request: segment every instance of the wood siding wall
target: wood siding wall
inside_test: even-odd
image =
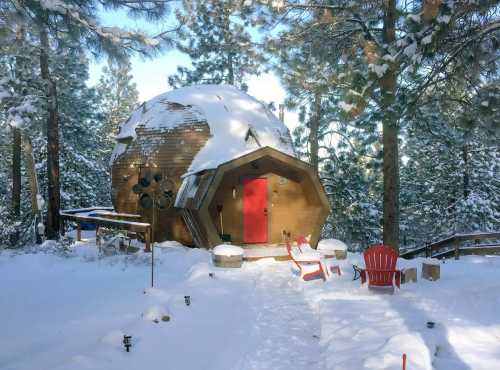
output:
[[[205,122],[193,121],[173,129],[167,130],[159,130],[140,128],[136,129],[137,138],[129,144],[125,152],[115,160],[112,166],[112,199],[115,209],[122,213],[138,213],[143,215],[143,222],[152,222],[152,209],[146,210],[141,208],[138,203],[138,195],[133,193],[132,188],[138,182],[141,172],[149,168],[162,173],[164,178],[169,178],[173,182],[174,200],[182,181],[180,177],[187,171],[194,157],[205,144],[210,136],[209,125]],[[157,211],[157,224],[154,232],[156,241],[175,240],[187,244],[192,244],[192,239],[179,213],[174,209],[173,204],[170,208]]]
[[[321,214],[321,205],[316,195],[315,190],[306,178],[300,176],[298,172],[289,167],[279,165],[270,159],[258,160],[258,169],[254,168],[251,163],[225,173],[222,181],[209,207],[210,215],[219,233],[221,232],[220,217],[217,208],[218,204],[223,206],[222,214],[223,218],[224,234],[230,234],[234,244],[243,243],[243,213],[242,209],[243,179],[250,177],[266,177],[268,181],[268,243],[283,243],[283,231],[290,232],[294,237],[298,235],[309,235],[318,227],[317,223]]]

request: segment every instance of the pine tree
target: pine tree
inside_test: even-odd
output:
[[[307,134],[308,159],[307,159],[318,172],[320,168],[320,155],[319,150],[322,138],[322,132],[327,129],[329,117],[325,117],[325,112],[328,108],[331,102],[327,95],[329,92],[329,82],[323,79],[323,74],[325,65],[312,51],[313,48],[308,45],[301,45],[301,46],[284,50],[279,49],[278,54],[279,58],[276,64],[275,68],[281,76],[288,93],[286,105],[290,108],[295,108],[299,107],[301,110],[301,120],[306,129],[301,132],[301,134]]]
[[[238,0],[200,0],[192,1],[184,0],[181,10],[177,14],[179,21],[185,24],[185,28],[181,31],[180,40],[177,44],[178,49],[189,56],[191,60],[192,68],[182,66],[178,68],[178,74],[169,77],[169,85],[176,87],[199,83],[226,84],[234,85],[245,90],[246,88],[245,80],[249,75],[258,74],[264,61],[257,51],[256,47],[248,28],[252,26],[252,6]]]
[[[66,81],[60,86],[58,94],[60,122],[61,152],[61,203],[64,208],[89,207],[99,204],[110,205],[109,158],[107,154],[107,144],[101,136],[103,123],[100,108],[102,102],[95,89],[87,87],[89,61],[86,57],[84,51],[76,45],[68,44],[53,57],[55,67],[52,71],[59,81]]]
[[[496,128],[499,113],[495,107],[500,97],[498,85],[496,81],[475,89],[470,86],[472,79],[470,74],[467,79],[450,82],[444,82],[424,97],[423,104],[416,109],[414,118],[409,126],[403,150],[404,157],[408,159],[402,170],[402,229],[409,245],[421,245],[435,238],[447,236],[451,234],[476,231],[493,231],[499,229],[500,185],[497,180],[500,174],[499,158],[500,152],[498,145],[500,133]]]
[[[1,12],[7,20],[4,34],[8,37],[13,25],[26,28],[33,37],[37,36],[34,41],[38,44],[39,58],[40,78],[45,85],[45,107],[47,111],[46,122],[47,146],[47,171],[48,181],[47,194],[48,204],[46,220],[46,233],[48,238],[57,238],[59,233],[60,187],[60,158],[59,127],[60,119],[57,81],[53,70],[54,64],[50,57],[56,48],[62,44],[63,38],[70,40],[80,46],[84,45],[92,51],[98,53],[106,52],[114,58],[122,59],[132,52],[137,52],[147,53],[164,45],[170,44],[172,40],[168,31],[151,38],[140,32],[128,31],[113,27],[105,27],[100,24],[97,14],[100,5],[104,5],[105,9],[125,8],[133,15],[157,19],[164,15],[168,9],[166,1],[125,1],[117,0],[108,2],[104,4],[91,0],[84,1],[62,0],[55,2],[46,1],[42,2],[34,1],[15,2],[8,4],[2,4]]]
[[[324,49],[338,50],[342,55],[340,62],[336,59],[330,60],[331,69],[334,73],[335,87],[342,87],[343,99],[339,105],[353,121],[360,121],[359,116],[367,111],[373,121],[380,123],[382,130],[384,189],[383,241],[398,249],[399,234],[399,138],[403,124],[421,102],[422,96],[446,75],[458,73],[465,68],[480,68],[485,53],[492,56],[492,50],[488,45],[493,39],[500,26],[494,15],[496,4],[492,2],[461,3],[449,1],[400,2],[390,0],[385,2],[371,1],[356,2],[334,1],[319,4],[312,2],[276,2],[275,14],[267,14],[275,24],[276,20],[286,19],[292,30],[286,30],[287,40],[301,40],[308,37],[319,29],[323,30],[322,45]]]
[[[130,62],[118,63],[114,63],[108,60],[108,65],[103,68],[103,72],[97,87],[97,92],[99,96],[102,116],[102,123],[100,131],[101,136],[104,142],[103,150],[110,156],[112,150],[114,145],[114,137],[118,130],[119,125],[127,120],[129,116],[138,105],[138,92],[135,84],[132,80]]]
[[[61,140],[61,203],[63,207],[80,207],[110,203],[109,176],[109,157],[104,149],[107,144],[101,140],[101,127],[100,100],[94,89],[87,87],[86,82],[88,78],[88,60],[81,48],[74,44],[60,43],[60,49],[50,54],[51,67],[54,78],[62,82],[58,91],[59,113],[59,133]],[[37,66],[37,59],[29,56],[38,52],[35,44],[24,48],[24,69],[17,69],[17,79],[11,77],[17,64],[8,62],[17,54],[3,54],[0,59],[7,62],[1,76],[4,97],[1,101],[4,113],[0,118],[0,129],[13,131],[13,125],[32,140],[38,172],[38,178],[41,192],[45,193],[48,185],[47,174],[44,165],[47,159],[47,142],[44,125],[47,115],[44,100],[36,97],[43,96],[45,86],[40,83]],[[22,172],[23,185],[19,220],[14,220],[9,215],[5,222],[8,226],[0,231],[0,240],[6,241],[16,230],[22,231],[19,243],[27,242],[31,237],[29,229],[33,219],[29,201],[32,190],[28,185],[24,168]],[[0,164],[0,178],[5,179],[10,178],[6,161]],[[7,204],[0,200],[0,213],[7,210]],[[8,193],[7,184],[0,183],[2,192]],[[6,151],[4,158],[12,158],[11,153]],[[33,40],[28,32],[26,40]]]
[[[33,47],[31,37],[24,27],[14,24],[7,23],[2,35],[5,42],[0,46],[0,127],[4,140],[11,139],[1,144],[1,149],[8,148],[13,150],[2,150],[1,157],[4,159],[0,165],[0,177],[11,182],[1,182],[0,187],[3,194],[12,194],[12,204],[7,203],[8,197],[2,197],[0,203],[0,217],[4,216],[3,225],[0,232],[0,240],[7,244],[15,244],[24,240],[26,224],[31,221],[31,217],[26,217],[26,209],[28,205],[24,196],[29,188],[23,182],[23,176],[21,141],[22,132],[29,127],[32,122],[38,122],[39,117],[43,116],[42,101],[40,97],[41,86],[37,80],[37,69],[33,62],[37,60],[37,49]]]

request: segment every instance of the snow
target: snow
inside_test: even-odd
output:
[[[417,50],[417,43],[415,42],[413,42],[405,48],[403,52],[403,53],[409,57],[413,57],[415,54]]]
[[[42,195],[38,193],[36,194],[36,198],[38,210],[43,210],[43,209],[45,205],[45,201]]]
[[[347,260],[335,261],[344,273],[329,280],[301,281],[291,261],[279,262],[269,259],[244,264],[241,269],[215,268],[210,261],[209,251],[182,247],[173,242],[162,243],[155,251],[155,288],[149,288],[150,255],[142,252],[134,255],[113,255],[104,257],[92,243],[77,243],[64,253],[55,254],[53,241],[51,247],[27,253],[5,250],[0,253],[0,290],[3,298],[0,307],[0,368],[8,370],[158,369],[211,370],[309,369],[314,370],[371,369],[400,370],[402,353],[408,356],[407,370],[488,370],[500,368],[500,319],[498,315],[500,279],[500,256],[464,257],[457,261],[448,259],[441,267],[441,279],[436,282],[421,280],[413,284],[405,284],[392,295],[374,293],[352,279],[352,264],[363,265],[362,255],[350,253]],[[424,259],[400,260],[398,268],[413,267],[420,269]],[[132,352],[126,353],[123,348],[123,335],[132,335]],[[187,306],[184,301],[185,294],[191,296],[191,305]],[[428,320],[437,323],[433,329],[426,328]],[[170,316],[169,322],[160,320],[165,315]],[[93,234],[83,234],[84,240]]]
[[[256,135],[261,147],[268,146],[293,156],[295,155],[287,127],[280,121],[261,102],[232,86],[226,85],[194,85],[170,91],[156,97],[145,103],[135,111],[125,123],[120,126],[120,131],[116,138],[120,141],[127,138],[136,139],[136,128],[140,127],[148,129],[167,130],[175,128],[186,122],[199,121],[206,121],[210,128],[211,136],[205,145],[195,157],[186,174],[194,173],[206,169],[213,169],[228,161],[254,151],[260,147],[256,143],[252,145],[244,140],[250,128]],[[119,157],[127,147],[119,143],[115,149],[112,157],[112,161]],[[177,104],[174,109],[171,104]]]
[[[344,111],[348,113],[355,109],[356,107],[356,105],[354,104],[350,104],[343,101],[340,101],[339,103],[339,107]]]
[[[151,321],[155,322],[157,321],[161,321],[163,317],[168,316],[166,308],[162,306],[158,305],[154,305],[152,306],[147,308],[143,315],[143,319],[147,321]]]
[[[318,245],[317,249],[323,251],[333,251],[335,250],[346,251],[348,247],[345,243],[337,239],[322,239],[318,244]]]
[[[214,255],[223,256],[241,256],[245,253],[244,252],[243,248],[236,246],[228,244],[222,244],[215,247],[214,247],[212,252]]]
[[[155,46],[159,45],[160,41],[158,39],[152,38],[146,38],[148,37],[144,38],[144,41],[146,45],[154,47]]]
[[[394,62],[395,62],[397,57],[396,55],[386,54],[384,55],[383,55],[382,59],[393,63]]]
[[[421,41],[423,45],[426,45],[431,43],[432,41],[433,34],[430,34],[426,36],[421,40],[423,41]]]
[[[435,258],[427,258],[422,262],[428,265],[439,265],[441,264],[439,260]]]
[[[409,14],[407,17],[407,19],[412,21],[416,23],[420,23],[421,21],[421,19],[420,14]]]
[[[61,12],[62,13],[71,8],[71,6],[67,4],[66,5],[63,1],[57,0],[39,0],[41,7],[51,11]]]
[[[447,24],[450,22],[451,18],[451,16],[447,15],[440,15],[442,16],[438,16],[437,19],[438,23],[442,23]]]
[[[112,165],[115,160],[126,151],[127,147],[127,144],[119,142],[117,142],[114,147],[113,150],[110,160],[110,165]]]
[[[12,115],[10,118],[9,122],[10,126],[14,127],[15,128],[22,128],[24,124],[23,118],[18,115]]]
[[[45,225],[41,222],[40,221],[37,225],[37,231],[39,235],[44,235],[45,231]]]
[[[389,68],[388,64],[379,65],[375,64],[369,64],[368,66],[369,70],[370,70],[376,74],[378,78],[382,78],[388,70]]]

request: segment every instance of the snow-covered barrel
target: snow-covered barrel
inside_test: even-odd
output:
[[[212,257],[214,265],[218,267],[224,267],[237,268],[241,267],[243,262],[244,250],[240,247],[232,245],[223,244],[213,248],[212,253]]]

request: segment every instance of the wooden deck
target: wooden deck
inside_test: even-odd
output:
[[[140,215],[117,213],[112,211],[112,208],[106,207],[93,207],[93,208],[62,210],[60,211],[61,221],[61,231],[64,236],[65,224],[64,226],[65,221],[76,223],[76,240],[81,241],[81,223],[88,223],[93,224],[99,227],[104,227],[125,230],[142,235],[145,243],[145,250],[150,252],[151,236],[151,225],[148,223],[134,221],[130,221],[130,219],[135,220],[140,219]],[[98,238],[97,228],[96,230],[96,240],[97,244],[101,244]],[[90,216],[85,214],[88,212],[96,213],[96,216]]]
[[[291,259],[287,252],[285,244],[258,244],[256,245],[245,245],[241,246],[244,251],[244,255],[243,260],[249,262],[253,261],[257,261],[266,258],[273,258],[277,261],[287,261],[291,260]],[[329,255],[322,253],[324,258],[335,258],[335,255]]]
[[[244,261],[257,261],[261,259],[268,258],[273,258],[278,261],[284,261],[291,260],[287,252],[285,245],[277,244],[273,244],[271,245],[245,245],[241,247],[244,249]]]

